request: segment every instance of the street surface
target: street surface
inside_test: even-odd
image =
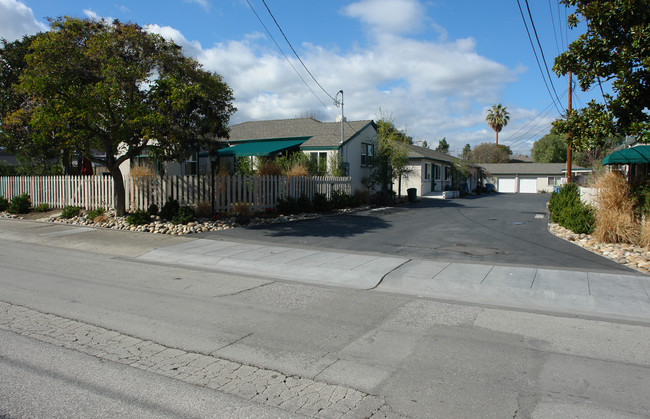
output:
[[[319,218],[315,220],[259,226],[243,229],[233,229],[221,232],[200,234],[201,238],[221,240],[245,240],[284,245],[378,253],[420,259],[460,262],[503,264],[632,273],[630,269],[551,235],[547,232],[548,215],[546,207],[550,194],[490,194],[450,200],[423,198],[420,202],[401,206]]]
[[[579,317],[560,311],[544,314],[532,309],[511,310],[373,290],[314,285],[279,279],[148,261],[141,257],[159,249],[199,242],[191,238],[175,238],[20,221],[0,221],[0,417],[53,416],[80,417],[250,417],[303,415],[310,417],[522,417],[647,417],[650,410],[650,321]],[[643,288],[648,280],[638,278]]]

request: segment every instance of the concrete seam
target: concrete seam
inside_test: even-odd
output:
[[[368,289],[368,290],[372,290],[377,288],[383,281],[387,276],[395,271],[405,265],[409,262],[413,260],[412,259],[408,259],[396,267],[395,267],[385,274],[382,277],[376,285]]]

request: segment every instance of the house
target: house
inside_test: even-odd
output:
[[[636,144],[634,146],[617,150],[604,158],[602,164],[610,167],[610,169],[615,168],[625,173],[629,182],[634,185],[639,184],[646,183],[650,177],[650,145],[644,145]]]
[[[447,154],[427,148],[414,145],[409,145],[408,154],[408,164],[406,168],[406,172],[401,179],[395,179],[392,190],[399,191],[401,186],[402,195],[407,189],[415,188],[419,196],[425,195],[431,192],[435,192],[449,190],[453,189],[452,185],[453,177],[453,166],[459,159]],[[470,172],[470,176],[467,183],[464,187],[465,193],[475,189],[478,182],[478,166],[469,164]]]
[[[333,157],[338,156],[343,166],[345,174],[351,177],[353,191],[363,189],[363,178],[369,176],[374,156],[376,155],[377,129],[373,120],[344,121],[343,130],[340,122],[323,122],[310,118],[297,118],[281,120],[251,121],[230,126],[229,140],[222,140],[224,147],[218,150],[219,162],[223,162],[238,157],[252,157],[273,156],[294,151],[300,151],[310,156],[313,161],[330,172]]]
[[[504,163],[500,164],[480,164],[487,171],[487,182],[493,184],[499,193],[526,193],[553,192],[555,187],[565,183],[566,175],[566,163]],[[572,167],[572,176],[579,180],[591,174],[591,170],[579,167]]]

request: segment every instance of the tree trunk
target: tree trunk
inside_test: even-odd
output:
[[[114,181],[114,194],[115,210],[116,216],[124,216],[126,212],[125,197],[125,190],[123,177],[118,165],[117,167],[109,168],[109,169]]]
[[[498,136],[499,132],[498,131],[494,131],[496,132],[496,145],[498,145]]]

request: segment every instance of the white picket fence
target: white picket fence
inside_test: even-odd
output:
[[[351,179],[347,177],[298,177],[276,176],[211,176],[128,177],[124,178],[127,211],[146,209],[152,204],[156,204],[159,208],[170,198],[178,200],[181,205],[210,205],[216,212],[230,211],[236,203],[244,202],[249,204],[252,211],[263,211],[276,206],[279,199],[304,196],[311,198],[317,193],[322,193],[331,198],[332,191],[339,190],[351,194]],[[113,179],[107,176],[10,176],[0,178],[0,195],[8,199],[24,193],[30,195],[33,206],[46,203],[53,208],[62,208],[69,205],[78,206],[86,209],[107,208],[114,208]]]

